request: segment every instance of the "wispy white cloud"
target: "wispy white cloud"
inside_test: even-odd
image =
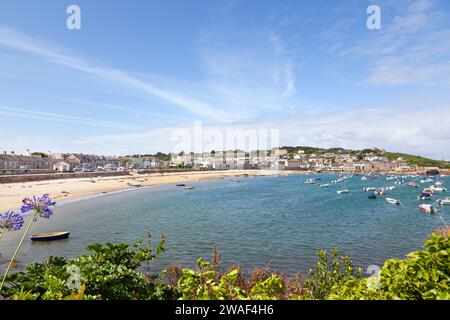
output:
[[[284,89],[282,93],[283,97],[289,97],[296,91],[295,84],[296,79],[292,61],[287,57],[285,51],[280,35],[273,31],[270,34],[270,40],[272,44],[275,55],[275,62],[273,76],[273,80],[275,85],[284,84]]]
[[[146,93],[164,100],[195,114],[218,121],[225,121],[229,119],[229,115],[224,112],[213,107],[206,103],[159,88],[154,85],[141,80],[123,71],[112,68],[94,65],[80,58],[64,53],[58,49],[52,48],[39,42],[34,39],[15,30],[9,27],[0,26],[0,45],[12,48],[21,51],[36,55],[50,62],[54,63],[111,81],[115,81],[132,87],[141,90]]]
[[[356,44],[341,50],[340,54],[354,59],[360,57],[369,62],[367,83],[378,85],[402,85],[413,84],[450,86],[449,68],[450,64],[450,44],[448,40],[450,35],[450,28],[448,24],[448,16],[439,11],[434,0],[418,0],[416,1],[403,1],[390,21],[388,21],[382,7],[382,21],[383,29],[372,31]]]
[[[0,106],[0,113],[4,118],[24,118],[26,119],[56,122],[62,122],[79,124],[93,126],[102,127],[106,127],[120,129],[126,129],[130,130],[143,129],[143,127],[141,126],[132,125],[118,122],[100,120],[96,119],[79,117],[55,113],[43,112],[36,111],[28,109],[19,108],[4,106]]]
[[[279,130],[280,136],[280,145],[302,145],[326,147],[340,147],[358,149],[370,147],[378,147],[393,151],[411,153],[442,159],[450,160],[450,108],[446,106],[427,109],[387,107],[362,110],[358,109],[343,109],[331,112],[318,114],[300,114],[295,117],[271,119],[249,122],[238,122],[231,124],[203,125],[203,135],[210,129],[222,133],[225,138],[227,130],[239,129],[244,130]],[[194,124],[187,126],[178,126],[110,135],[101,135],[94,137],[82,137],[74,141],[75,145],[88,148],[94,139],[97,147],[107,151],[113,147],[123,153],[136,153],[143,149],[149,152],[164,151],[168,152],[177,151],[178,142],[172,139],[173,133],[177,130],[184,129],[194,137]],[[203,151],[218,150],[225,145],[224,141],[207,142],[205,138]],[[130,146],[129,141],[135,141],[134,145]]]

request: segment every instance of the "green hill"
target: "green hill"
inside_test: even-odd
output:
[[[386,157],[390,160],[395,160],[400,157],[406,160],[410,163],[416,165],[426,167],[438,167],[442,169],[450,169],[450,162],[442,160],[436,160],[414,155],[402,153],[392,152],[388,152],[381,149],[375,148],[366,149],[360,150],[352,150],[340,148],[322,148],[302,146],[294,147],[290,146],[281,147],[288,151],[289,156],[293,156],[298,153],[299,150],[303,150],[305,154],[315,154],[336,153],[334,154],[345,153],[350,154],[358,157],[358,159],[363,159],[365,155],[373,153],[377,155]]]

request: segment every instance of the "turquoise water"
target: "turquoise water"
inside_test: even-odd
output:
[[[443,226],[439,216],[450,222],[450,207],[440,207],[438,215],[421,214],[418,207],[419,202],[416,197],[422,190],[398,184],[387,196],[401,200],[401,206],[390,205],[381,197],[371,201],[361,189],[368,186],[385,187],[395,184],[382,177],[369,177],[367,182],[356,176],[342,183],[330,184],[329,188],[320,189],[313,185],[306,185],[302,182],[310,176],[300,175],[274,177],[245,177],[193,182],[194,190],[185,190],[172,186],[153,187],[109,195],[93,199],[83,200],[57,207],[51,220],[42,220],[32,227],[32,233],[71,230],[70,239],[46,243],[33,243],[27,239],[18,259],[22,263],[38,261],[51,255],[73,257],[83,253],[86,246],[95,242],[133,242],[139,239],[145,239],[147,232],[152,232],[155,239],[161,232],[167,236],[167,251],[152,265],[155,270],[165,266],[176,264],[190,267],[199,257],[210,258],[211,243],[216,243],[225,265],[239,264],[246,270],[256,266],[264,267],[269,266],[285,273],[304,272],[315,264],[317,249],[329,249],[336,245],[357,264],[365,268],[371,264],[380,265],[388,258],[402,258],[409,252],[419,248],[433,228]],[[0,243],[0,250],[4,257],[9,257],[19,237],[19,233],[9,233]],[[329,183],[337,177],[332,175],[314,175],[322,178],[321,183]],[[338,195],[336,190],[349,189],[350,194]],[[433,201],[448,196],[445,192],[434,197]],[[420,182],[419,178],[405,180]],[[445,186],[449,186],[449,180],[445,178]]]

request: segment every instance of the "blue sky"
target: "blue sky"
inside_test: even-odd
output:
[[[317,1],[42,1],[3,0],[0,5],[0,135],[2,150],[24,153],[26,149],[59,152],[78,152],[114,155],[174,150],[173,132],[181,128],[190,128],[199,120],[205,130],[226,130],[230,128],[279,130],[280,145],[339,146],[349,148],[379,147],[394,151],[409,152],[440,159],[450,159],[450,2],[445,0]],[[372,4],[380,5],[382,30],[367,30],[367,7]],[[81,30],[68,30],[66,7],[76,3],[81,9]],[[211,143],[201,148],[207,151],[219,147]]]

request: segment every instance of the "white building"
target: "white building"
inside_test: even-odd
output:
[[[70,164],[67,163],[63,161],[60,161],[53,164],[53,170],[56,171],[61,172],[65,172],[70,171]]]

